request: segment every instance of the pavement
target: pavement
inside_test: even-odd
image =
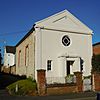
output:
[[[62,95],[58,95],[44,96],[12,96],[8,94],[6,90],[0,90],[0,100],[96,100],[96,92],[91,92],[77,93],[70,93]]]

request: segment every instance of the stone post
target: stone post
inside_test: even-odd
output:
[[[78,88],[78,92],[82,92],[83,90],[83,85],[82,76],[82,72],[74,72],[74,73],[76,77],[76,84]]]
[[[100,72],[93,72],[92,75],[92,90],[96,91],[100,91]]]
[[[41,69],[39,70],[37,70],[37,86],[39,95],[42,96],[46,94],[46,81],[45,70]]]

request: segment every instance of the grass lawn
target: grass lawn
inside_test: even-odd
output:
[[[37,87],[36,82],[28,79],[23,79],[25,80],[21,80],[14,83],[8,86],[7,85],[7,90],[8,90],[10,94],[15,95],[31,95],[33,92],[33,95],[36,91]]]

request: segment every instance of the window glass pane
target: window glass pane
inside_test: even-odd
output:
[[[51,61],[53,60],[48,60],[47,63],[47,69],[48,71],[51,70]]]

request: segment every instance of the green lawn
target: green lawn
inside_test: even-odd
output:
[[[36,92],[37,87],[36,82],[33,81],[28,79],[23,79],[25,80],[21,80],[14,83],[8,86],[7,89],[8,90],[10,94],[15,95],[28,95],[33,93]]]

